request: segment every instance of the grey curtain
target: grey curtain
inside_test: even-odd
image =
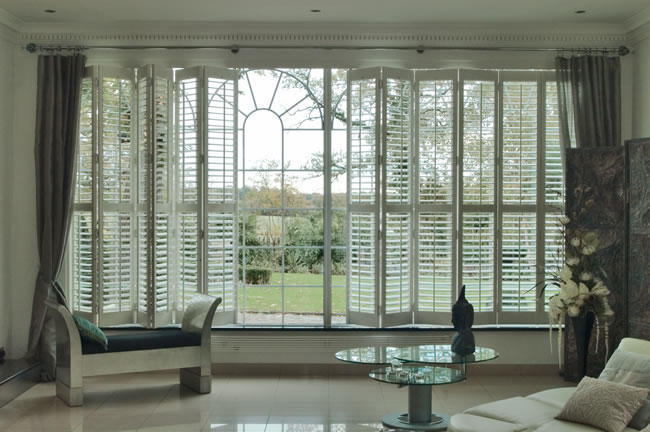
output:
[[[574,56],[570,58],[556,57],[556,74],[558,86],[558,95],[560,115],[560,134],[561,144],[564,149],[575,147],[579,148],[590,147],[604,147],[621,145],[621,117],[620,62],[619,57],[595,56]]]
[[[71,216],[77,148],[81,86],[86,60],[85,56],[80,55],[66,56],[57,55],[53,56],[38,56],[38,72],[35,150],[37,217],[37,236],[40,264],[34,292],[27,356],[32,359],[41,361],[41,380],[50,381],[55,377],[55,352],[56,346],[54,322],[45,305],[45,300],[49,298],[62,304],[66,304],[64,292],[56,281],[62,264]]]

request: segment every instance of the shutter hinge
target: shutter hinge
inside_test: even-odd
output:
[[[94,160],[96,164],[99,164],[99,155],[100,154],[96,153],[94,155]]]
[[[378,230],[378,236],[379,240],[382,240],[383,238],[383,234],[382,230]]]
[[[199,157],[200,164],[204,164],[205,162],[205,155],[201,154]]]
[[[200,239],[202,239],[203,240],[205,236],[205,231],[202,229],[201,228],[199,235]]]
[[[377,164],[379,165],[383,165],[384,162],[383,155],[379,154],[377,156]]]

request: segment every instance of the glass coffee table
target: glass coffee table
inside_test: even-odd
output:
[[[337,352],[335,357],[342,361],[363,364],[392,365],[374,370],[369,375],[371,379],[408,388],[408,413],[392,413],[382,417],[382,423],[388,428],[421,431],[446,431],[449,420],[448,414],[432,413],[432,386],[456,383],[466,379],[466,364],[491,360],[497,358],[498,354],[495,350],[478,346],[472,355],[460,356],[452,352],[450,345],[428,345],[412,346],[403,348],[387,347],[376,347],[354,348]],[[439,365],[454,365],[459,367],[444,367]]]

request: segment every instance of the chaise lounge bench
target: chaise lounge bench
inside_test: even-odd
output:
[[[211,393],[211,327],[215,311],[222,299],[198,294],[190,300],[183,316],[181,329],[146,330],[141,332],[108,336],[108,350],[97,344],[83,343],[72,315],[66,307],[48,301],[48,306],[56,312],[57,346],[56,395],[70,406],[79,406],[83,404],[83,377],[112,374],[179,368],[180,382],[199,393]]]

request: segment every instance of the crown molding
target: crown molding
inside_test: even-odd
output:
[[[431,45],[452,47],[457,46],[511,46],[526,47],[534,46],[555,48],[560,47],[611,47],[625,44],[628,40],[623,26],[608,24],[597,24],[583,25],[561,24],[541,26],[532,25],[484,26],[415,24],[406,26],[383,24],[353,25],[336,23],[312,25],[303,25],[292,23],[203,23],[130,23],[96,27],[85,25],[63,24],[38,25],[33,23],[26,24],[20,36],[22,43],[63,44],[75,44],[89,47],[105,45],[124,46],[148,45],[155,46],[204,46],[215,45],[296,46],[356,46],[367,47],[378,46]]]
[[[640,28],[645,26],[650,23],[650,7],[647,8],[634,15],[625,21],[624,23],[627,33],[633,33]]]
[[[20,31],[24,23],[16,17],[11,14],[0,8],[0,38],[14,44],[18,43]]]
[[[650,21],[649,21],[641,26],[637,27],[632,31],[628,33],[628,40],[630,41],[631,45],[635,45],[646,39],[650,38]]]

